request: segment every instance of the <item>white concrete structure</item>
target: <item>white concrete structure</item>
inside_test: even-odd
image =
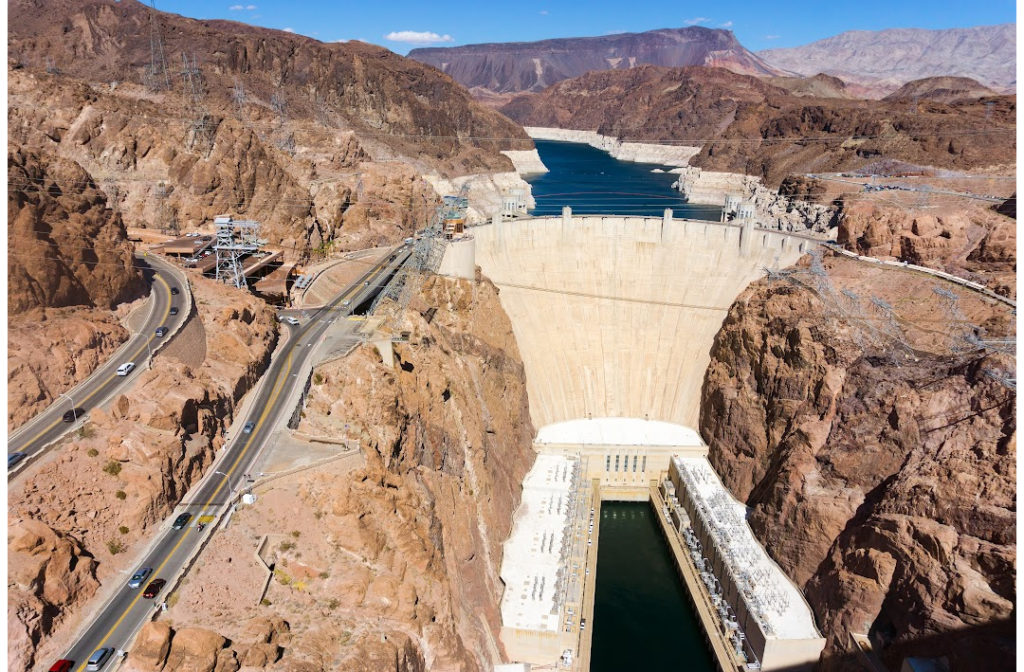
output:
[[[475,238],[471,235],[464,235],[448,241],[441,261],[439,265],[437,273],[444,276],[471,280],[475,279]]]
[[[475,227],[476,257],[481,270],[499,287],[501,304],[509,316],[526,370],[531,417],[537,427],[581,418],[626,417],[659,420],[687,427],[697,427],[701,385],[709,362],[712,342],[734,300],[752,280],[763,277],[765,267],[780,268],[791,265],[815,243],[778,232],[749,230],[749,252],[742,253],[740,226],[666,218],[575,216],[570,212],[561,217],[532,218]]]
[[[531,662],[556,659],[565,647],[560,628],[562,603],[564,599],[565,561],[571,543],[570,529],[579,479],[579,460],[555,455],[538,455],[533,466],[524,479],[520,505],[515,514],[512,532],[504,547],[500,576],[505,586],[500,606],[503,626],[503,641],[512,660]]]
[[[738,652],[741,648],[750,662],[758,662],[762,671],[810,668],[816,663],[826,642],[817,630],[811,610],[800,592],[757,541],[746,520],[746,507],[733,498],[705,457],[674,457],[669,472],[670,485],[666,492],[682,510],[674,512],[673,521],[684,535],[699,570],[703,572],[712,595],[721,600],[719,612],[734,634],[734,642]]]
[[[599,418],[566,421],[545,426],[538,430],[535,444],[582,444],[636,446],[703,446],[703,442],[696,431],[687,427],[659,421],[649,421],[633,418]]]

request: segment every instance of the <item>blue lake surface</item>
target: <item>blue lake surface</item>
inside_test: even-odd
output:
[[[537,216],[561,214],[563,206],[569,205],[577,214],[592,214],[662,216],[665,208],[672,208],[675,217],[680,217],[718,221],[721,208],[716,206],[686,204],[679,192],[671,187],[678,175],[666,172],[656,173],[653,169],[670,170],[669,166],[621,161],[611,157],[608,153],[585,144],[577,143],[536,140],[535,144],[541,159],[550,172],[529,179],[537,205],[530,213]]]

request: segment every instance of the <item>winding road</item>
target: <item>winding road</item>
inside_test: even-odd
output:
[[[186,306],[192,306],[185,294],[189,290],[183,274],[168,262],[158,257],[139,254],[135,257],[143,266],[143,273],[151,287],[148,316],[140,331],[116,352],[108,361],[70,391],[63,393],[43,411],[9,435],[8,454],[22,453],[26,456],[9,471],[9,478],[19,473],[26,464],[67,433],[85,423],[90,410],[105,403],[116,394],[129,388],[141,369],[146,366],[152,354],[163,341],[171,338],[179,326],[188,319]],[[135,369],[126,376],[117,375],[117,368],[125,362],[134,362]],[[76,416],[73,422],[63,422],[63,415],[72,409],[72,401]],[[168,328],[168,334],[163,338],[156,336],[155,331],[160,326]],[[173,305],[179,309],[177,316],[169,314]]]

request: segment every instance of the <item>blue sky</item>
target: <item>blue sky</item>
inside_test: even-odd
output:
[[[463,1],[434,2],[395,0],[387,2],[251,0],[238,2],[218,0],[157,0],[157,8],[195,18],[229,19],[270,28],[287,29],[325,42],[358,38],[404,54],[416,46],[449,46],[487,42],[528,41],[558,37],[577,37],[695,25],[730,28],[744,46],[753,50],[800,45],[848,30],[876,30],[895,27],[944,28],[1010,23],[1016,20],[1015,0],[858,0],[854,2],[720,0],[699,3],[674,0],[519,0],[515,2]]]

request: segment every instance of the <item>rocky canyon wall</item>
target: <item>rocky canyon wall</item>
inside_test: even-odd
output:
[[[179,602],[168,613],[169,629],[158,623],[146,627],[139,638],[147,645],[128,658],[128,669],[146,671],[236,669],[249,655],[250,625],[254,620],[275,622],[275,669],[379,671],[460,670],[487,672],[502,658],[499,639],[500,561],[523,479],[534,458],[523,367],[509,321],[490,282],[429,278],[397,326],[410,332],[408,343],[395,344],[395,367],[385,366],[373,346],[362,345],[345,358],[316,368],[300,429],[310,435],[353,439],[361,448],[364,465],[349,471],[328,464],[278,480],[266,489],[256,488],[257,505],[239,510],[228,529],[213,538],[200,572],[239,572],[238,580],[212,587],[195,580],[182,588]],[[261,580],[244,578],[254,539],[268,534],[278,570],[260,605]],[[192,642],[208,643],[201,656]],[[189,655],[166,656],[177,648]]]
[[[1015,390],[999,380],[1012,375],[1015,360],[997,351],[967,345],[973,332],[997,339],[1013,333],[1013,318],[1007,307],[953,287],[963,319],[954,319],[934,280],[897,270],[888,271],[845,259],[828,259],[824,265],[828,280],[805,270],[787,280],[757,281],[734,303],[713,345],[702,394],[700,430],[710,447],[710,459],[731,491],[751,508],[749,520],[756,535],[807,596],[828,643],[822,669],[860,669],[851,655],[850,633],[870,634],[890,669],[898,669],[904,656],[948,657],[953,670],[1013,670],[1016,558],[1015,515]]]
[[[40,661],[59,657],[77,625],[88,616],[83,609],[109,582],[121,583],[149,529],[162,524],[186,491],[204,474],[224,440],[223,431],[230,423],[239,398],[254,385],[268,363],[278,335],[272,312],[256,299],[209,280],[193,279],[197,315],[155,359],[152,369],[143,372],[131,394],[117,397],[109,410],[93,409],[85,425],[24,470],[9,490],[8,669],[21,672],[34,668]]]

